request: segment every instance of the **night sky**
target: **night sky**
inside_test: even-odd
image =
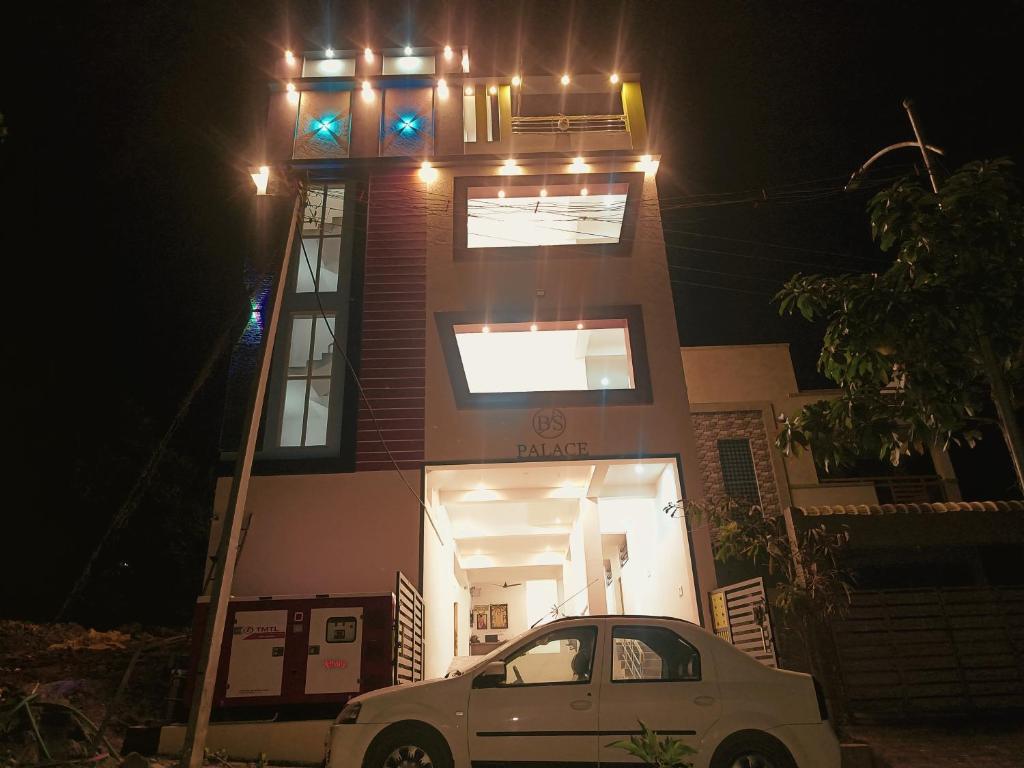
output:
[[[813,368],[821,329],[778,316],[769,299],[791,273],[883,270],[887,262],[869,241],[864,202],[882,181],[916,169],[913,152],[897,153],[868,178],[867,191],[846,194],[842,188],[853,169],[886,144],[913,138],[900,100],[913,96],[927,140],[947,150],[945,167],[1006,154],[1024,163],[1024,133],[1018,120],[1024,4],[1017,2],[641,2],[307,3],[133,0],[41,7],[39,19],[7,20],[1,107],[9,133],[0,155],[4,198],[4,255],[8,272],[8,377],[17,389],[7,447],[19,457],[7,463],[6,565],[22,569],[0,587],[0,612],[45,614],[63,595],[194,378],[215,338],[247,303],[241,281],[252,187],[244,169],[259,161],[269,70],[284,48],[350,48],[469,43],[474,72],[641,72],[655,149],[663,154],[658,180],[683,345],[790,341],[802,387],[823,387]],[[201,512],[208,498],[224,385],[222,368],[207,383],[174,445],[175,455],[200,470],[187,501]],[[1010,470],[994,434],[978,453],[956,458],[967,494],[992,498],[1009,494]],[[138,550],[116,545],[102,564],[103,578],[143,581]],[[140,527],[159,508],[143,503]],[[185,578],[181,595],[196,586]]]

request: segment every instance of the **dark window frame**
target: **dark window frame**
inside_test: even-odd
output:
[[[599,634],[597,625],[580,626],[557,628],[528,643],[524,643],[506,653],[502,660],[507,666],[511,657],[522,649],[536,647],[540,641],[554,634],[584,631],[592,634],[593,646],[593,651],[590,661],[590,670],[587,680],[576,680],[513,684],[499,683],[492,687],[499,689],[510,690],[534,687],[581,685],[590,685],[595,683],[594,673],[595,663],[597,658]]]
[[[530,310],[511,310],[487,312],[480,310],[435,313],[435,321],[457,408],[461,409],[484,408],[531,408],[553,406],[649,405],[654,402],[641,305],[625,305],[621,306],[588,307],[579,312],[556,310],[537,312]],[[470,392],[454,329],[456,325],[488,323],[492,324],[538,322],[564,322],[621,319],[626,320],[633,367],[634,389],[609,389],[495,393],[476,393]]]
[[[453,252],[455,260],[486,258],[506,259],[520,257],[534,258],[551,257],[629,256],[632,251],[638,216],[641,207],[645,174],[641,172],[615,172],[617,173],[552,174],[521,176],[459,176],[454,178],[453,212],[454,217]],[[595,184],[627,183],[628,188],[618,243],[610,244],[559,245],[474,248],[468,248],[468,191],[470,187],[569,185],[586,186],[588,182]]]
[[[670,628],[654,625],[644,625],[630,624],[628,625],[614,625],[609,635],[610,651],[609,680],[610,684],[626,684],[649,683],[657,684],[672,683],[691,683],[703,681],[703,661],[699,649],[692,643],[687,640]],[[614,657],[616,632],[620,630],[636,630],[643,629],[669,633],[674,636],[682,643],[692,649],[697,659],[697,676],[688,678],[658,678],[614,679]]]

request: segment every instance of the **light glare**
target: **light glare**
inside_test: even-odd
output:
[[[450,61],[453,57],[453,53],[452,49],[450,45],[445,45],[444,47],[443,54],[445,59]]]
[[[518,75],[512,76],[511,82],[512,86],[517,87],[521,86],[522,82],[522,78]]]
[[[335,54],[335,52],[333,48],[329,47],[327,48],[326,48],[324,53],[327,58],[333,58]]]
[[[610,83],[614,85],[614,84],[618,84],[619,80],[619,75],[616,73],[612,73],[609,78]]]
[[[429,161],[423,161],[418,172],[419,178],[426,183],[430,183],[434,181],[438,178],[438,172]]]
[[[409,46],[405,46],[404,51],[404,55],[407,56],[411,56],[412,52],[412,48]]]
[[[561,85],[565,86],[569,85],[571,81],[569,74],[563,74],[560,79]]]
[[[284,57],[286,62],[289,66],[294,65],[295,59],[293,52],[290,50],[286,50],[284,53]]]
[[[489,89],[489,93],[492,95],[496,95],[498,92],[498,90],[497,86],[492,85]]]
[[[366,62],[372,62],[374,58],[373,51],[368,47],[364,49],[364,58]]]
[[[474,95],[474,90],[472,86],[466,86],[464,91],[465,95],[470,96]]]
[[[250,175],[256,187],[256,193],[261,196],[266,195],[269,181],[270,168],[264,165],[259,167],[255,172],[251,172]]]

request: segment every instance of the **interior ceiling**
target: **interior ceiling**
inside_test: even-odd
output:
[[[524,579],[550,578],[531,574],[561,570],[560,564],[568,553],[570,533],[579,513],[579,499],[587,498],[655,497],[660,474],[671,465],[667,460],[642,459],[633,461],[613,460],[570,462],[499,464],[428,468],[426,483],[428,495],[444,506],[448,516],[459,562],[471,581],[502,581],[494,576],[480,575],[521,568]]]

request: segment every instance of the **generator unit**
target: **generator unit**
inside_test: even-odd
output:
[[[411,583],[399,572],[395,592],[367,594],[321,594],[310,596],[270,596],[232,599],[229,604],[215,687],[213,720],[292,719],[332,717],[355,695],[387,686],[420,680],[423,675],[423,599]],[[198,662],[209,606],[209,597],[198,599],[193,625],[189,670],[178,716],[185,721],[195,687]]]

